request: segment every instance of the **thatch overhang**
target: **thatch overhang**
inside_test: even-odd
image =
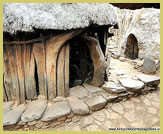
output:
[[[115,26],[118,22],[116,13],[113,6],[107,3],[70,3],[72,4],[64,3],[5,3],[3,9],[3,32],[7,32],[11,34],[13,34],[17,32],[32,32],[36,29],[40,29],[47,30],[49,29],[54,30],[68,30],[75,29],[84,28],[88,27],[92,25],[100,25],[98,26],[107,25],[111,25]]]

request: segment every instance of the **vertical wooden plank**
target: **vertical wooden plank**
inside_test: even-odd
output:
[[[5,85],[3,83],[3,100],[4,102],[8,101],[8,98],[6,92]]]
[[[33,47],[33,51],[34,57],[36,61],[37,69],[38,76],[39,86],[39,90],[40,94],[46,96],[47,99],[47,92],[46,77],[46,69],[45,62],[46,64],[45,57],[45,52],[44,43],[34,43]]]
[[[14,45],[6,45],[6,48],[9,61],[9,65],[11,76],[12,81],[13,89],[16,94],[14,94],[15,96],[15,100],[17,100],[17,103],[20,104],[20,99],[19,84],[17,72],[16,59],[16,58]]]
[[[69,61],[70,49],[70,45],[68,42],[65,46],[65,59],[64,57],[65,61],[64,60],[65,64],[65,69],[64,67],[65,71],[64,70],[65,73],[65,83],[64,81],[65,85],[65,96],[68,97],[69,89]]]
[[[15,99],[16,93],[16,92],[13,88],[12,79],[11,78],[11,74],[9,66],[9,61],[7,53],[6,47],[4,44],[3,49],[3,72],[4,78],[3,83],[5,87],[7,96],[8,96],[8,100],[10,101]]]
[[[20,103],[24,103],[25,101],[25,87],[24,83],[25,85],[24,80],[24,71],[23,56],[23,52],[22,45],[15,45],[16,55],[16,61],[17,67],[17,71],[19,83],[20,92],[19,90],[20,94],[19,92],[20,96]]]
[[[24,49],[24,55],[23,57],[24,61],[24,65],[25,79],[25,83],[26,95],[27,99],[34,99],[36,96],[36,84],[34,74],[35,76],[35,65],[33,53],[32,50],[33,52],[33,48],[32,44],[25,44],[23,45]]]
[[[65,46],[64,44],[60,51],[58,55],[57,62],[57,95],[59,96],[63,96],[64,98],[65,94],[65,81],[64,83],[65,79],[65,75],[64,77],[65,71],[65,66],[64,68],[65,58]]]

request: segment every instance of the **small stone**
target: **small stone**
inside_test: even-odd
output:
[[[68,123],[72,121],[72,119],[67,119],[66,118],[65,123]]]
[[[77,87],[70,88],[69,92],[69,96],[74,96],[80,98],[78,99],[86,98],[84,97],[88,96],[88,92],[84,87],[80,86],[75,86]]]
[[[93,93],[97,93],[102,91],[102,89],[98,87],[93,86],[88,84],[83,84],[83,85],[89,92]]]
[[[40,119],[43,115],[45,110],[46,110],[47,104],[46,100],[35,100],[37,101],[32,101],[29,105],[29,106],[26,111],[22,114],[21,119],[22,120],[25,122],[30,122],[34,120]]]
[[[72,111],[76,114],[85,114],[89,113],[89,109],[87,105],[81,100],[80,100],[76,97],[72,96],[74,97],[68,97],[69,104],[71,108]]]
[[[128,93],[122,93],[118,94],[118,97],[127,97],[128,95]]]
[[[27,125],[32,126],[37,124],[37,121],[32,121],[27,123],[29,124]]]
[[[102,84],[102,88],[108,92],[113,93],[119,93],[126,92],[126,89],[124,87],[120,86],[114,82],[106,82],[103,86]]]
[[[114,59],[118,59],[120,57],[120,53],[118,52],[113,52],[112,56]]]
[[[92,114],[95,120],[96,119],[98,121],[103,122],[105,119],[106,118],[104,113],[101,111],[97,111],[99,112],[96,112]]]
[[[133,122],[137,121],[138,120],[138,116],[136,114],[135,110],[130,110],[124,114],[124,116],[128,121]]]
[[[143,74],[139,74],[135,76],[137,77],[137,78],[142,81],[148,86],[158,86],[160,83],[160,78],[155,76],[147,75]]]
[[[72,118],[72,122],[75,123],[80,121],[81,117],[79,116],[75,116]]]
[[[134,109],[135,107],[135,105],[130,101],[126,101],[121,103],[125,108],[131,109]]]
[[[87,130],[88,131],[100,131],[100,130],[97,125],[90,125],[86,128]]]
[[[58,121],[65,121],[66,119],[66,117],[61,117],[56,120]]]
[[[92,124],[93,122],[93,121],[92,117],[88,116],[89,117],[84,117],[81,121],[80,123],[83,128],[84,128]]]
[[[26,122],[25,122],[21,120],[17,123],[18,126],[22,126],[26,125]]]
[[[71,131],[81,131],[79,126],[76,126],[76,125],[72,127]]]
[[[93,97],[85,101],[86,103],[92,111],[100,110],[101,109],[105,106],[106,102],[106,100],[101,96],[96,96],[94,97]]]
[[[72,112],[68,115],[67,116],[68,120],[69,118],[73,118],[74,117],[74,113]]]
[[[61,124],[61,122],[55,122],[51,124],[52,129],[53,128]]]
[[[52,100],[55,102],[59,102],[68,100],[66,98],[61,96],[58,96]]]
[[[73,87],[82,85],[82,80],[75,80],[73,83]]]
[[[39,129],[44,125],[44,123],[40,121],[34,126]]]
[[[42,118],[41,117],[41,121],[48,121],[59,118],[64,116],[68,116],[66,115],[70,114],[70,107],[67,101],[63,101],[61,102],[57,102],[48,107],[45,112]]]
[[[109,102],[111,102],[118,98],[118,96],[116,95],[104,93],[102,93],[102,96]]]
[[[113,103],[112,109],[116,112],[120,114],[123,114],[124,113],[123,106],[121,104],[117,103],[115,103],[114,105]]]
[[[108,119],[119,120],[120,120],[121,116],[118,114],[112,111],[109,111],[105,110],[104,113]]]
[[[14,102],[12,101],[8,101],[10,102],[3,102],[3,112],[7,112],[11,110],[14,104]]]
[[[123,62],[126,60],[124,57],[119,57],[119,59],[122,63]]]
[[[146,56],[144,59],[144,61],[142,71],[146,74],[155,74],[156,70],[156,65],[155,61],[150,58]]]
[[[131,79],[132,78],[127,78],[125,79],[121,79],[119,80],[123,87],[124,86],[127,90],[131,91],[136,92],[142,91],[140,90],[144,87],[144,83],[140,81]]]
[[[16,124],[19,120],[20,122],[20,118],[22,114],[25,110],[26,108],[24,104],[22,104],[20,105],[14,109],[11,110],[3,114],[3,126]]]
[[[38,98],[38,100],[46,100],[46,97],[42,95],[39,95]]]

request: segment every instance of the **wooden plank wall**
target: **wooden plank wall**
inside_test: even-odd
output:
[[[69,53],[70,45],[68,44],[64,44],[61,49],[58,53],[54,52],[56,51],[54,44],[50,45],[50,47],[48,43],[41,42],[39,43],[28,44],[14,45],[4,45],[3,60],[4,61],[3,72],[4,82],[3,87],[3,100],[5,101],[9,101],[13,100],[18,102],[18,104],[25,103],[25,100],[31,100],[35,99],[38,95],[42,95],[46,97],[46,99],[52,99],[57,96],[66,96],[68,95],[69,87]],[[38,82],[39,92],[39,94],[36,88],[36,81]],[[36,78],[35,74],[39,75],[38,76],[38,81]],[[53,82],[56,80],[55,84]],[[56,61],[54,60],[57,59]],[[57,87],[52,87],[55,86]]]

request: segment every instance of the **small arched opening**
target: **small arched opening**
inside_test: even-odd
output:
[[[133,35],[135,34],[130,34],[127,39],[127,42],[125,51],[124,55],[125,54],[127,58],[134,59],[138,58],[139,50],[138,46],[138,42],[135,36]]]

